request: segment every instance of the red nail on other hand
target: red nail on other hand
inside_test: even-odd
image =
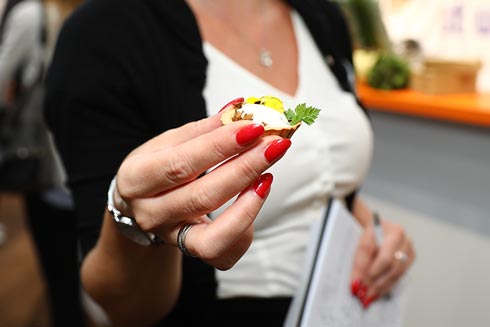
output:
[[[362,299],[362,304],[364,308],[364,309],[368,309],[368,308],[371,304],[373,302],[379,297],[375,295],[376,296],[372,296],[363,300]]]
[[[354,280],[351,284],[351,289],[352,295],[357,296],[357,294],[359,290],[361,282],[360,279],[358,279]]]
[[[364,300],[365,297],[367,293],[367,287],[361,283],[360,282],[359,290],[358,288],[357,296],[361,301]]]

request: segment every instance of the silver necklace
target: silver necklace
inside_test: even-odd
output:
[[[267,68],[271,67],[273,64],[273,60],[271,52],[264,48],[260,48],[259,52],[260,54],[260,61],[261,65]]]
[[[244,41],[257,50],[259,54],[259,61],[260,65],[266,68],[270,68],[273,64],[273,57],[271,51],[262,46],[263,45],[259,46],[249,38],[233,24],[229,20],[227,16],[214,4],[213,0],[200,1],[205,7],[210,8],[209,12],[216,17],[222,22],[224,23],[236,34]],[[264,20],[262,17],[262,28],[261,32],[260,43],[263,44]],[[263,1],[261,11],[263,17],[265,10],[266,1]]]

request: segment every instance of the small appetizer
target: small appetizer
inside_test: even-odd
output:
[[[315,121],[319,114],[320,110],[313,107],[307,107],[305,103],[297,105],[294,111],[291,109],[285,110],[282,102],[279,98],[271,96],[264,96],[260,98],[251,97],[246,100],[239,98],[228,103],[222,110],[221,123],[226,124],[234,121],[243,120],[251,120],[257,123],[263,124],[265,129],[265,135],[278,135],[284,138],[290,138],[303,122],[310,125]]]

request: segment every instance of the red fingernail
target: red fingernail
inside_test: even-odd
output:
[[[219,112],[223,111],[225,108],[233,104],[233,105],[237,104],[242,103],[244,102],[244,98],[242,97],[238,97],[240,98],[237,98],[231,101],[221,108]]]
[[[262,199],[265,198],[269,191],[273,180],[273,175],[269,173],[268,173],[261,175],[256,181],[253,186],[255,191],[257,195],[259,195]]]
[[[356,296],[359,290],[360,286],[360,279],[358,279],[354,280],[351,284],[351,290],[352,294]]]
[[[361,300],[363,300],[366,295],[367,291],[367,287],[365,286],[361,283],[360,284],[359,289],[357,293],[357,297]]]
[[[365,310],[366,309],[370,306],[370,304],[373,302],[379,297],[375,295],[373,296],[372,296],[363,300],[362,299],[362,304]]]
[[[261,136],[262,136],[264,132],[264,128],[263,125],[259,124],[250,124],[243,127],[237,132],[236,137],[237,143],[241,145],[245,145],[257,139]]]
[[[274,141],[270,144],[265,151],[265,156],[267,160],[271,163],[277,160],[284,155],[287,150],[291,145],[291,140],[289,139],[283,139],[285,138]]]

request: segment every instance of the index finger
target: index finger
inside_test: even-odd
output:
[[[239,121],[221,127],[191,139],[179,145],[149,153],[143,153],[129,157],[123,163],[118,174],[118,182],[120,193],[123,198],[142,198],[152,196],[192,181],[207,170],[225,160],[252,147],[264,133],[264,127],[260,124],[256,124],[251,121]]]
[[[240,97],[229,102],[216,114],[210,117],[188,123],[180,127],[169,130],[152,139],[134,151],[134,154],[141,153],[153,148],[164,148],[177,145],[192,139],[200,135],[210,132],[223,125],[220,119],[222,111],[235,103],[239,103],[244,101],[244,99]]]
[[[164,149],[181,144],[196,137],[210,132],[222,126],[220,119],[220,114],[216,114],[216,115],[196,121],[190,122],[180,127],[168,130],[161,134],[151,139],[133,151],[129,156],[149,152],[153,152],[157,149]]]
[[[358,284],[362,282],[366,283],[368,275],[369,269],[375,256],[377,252],[377,246],[374,235],[373,228],[368,226],[360,238],[354,258],[353,268],[352,270],[351,279],[353,283],[353,288],[355,287],[354,283]],[[355,289],[352,293],[356,293]]]

